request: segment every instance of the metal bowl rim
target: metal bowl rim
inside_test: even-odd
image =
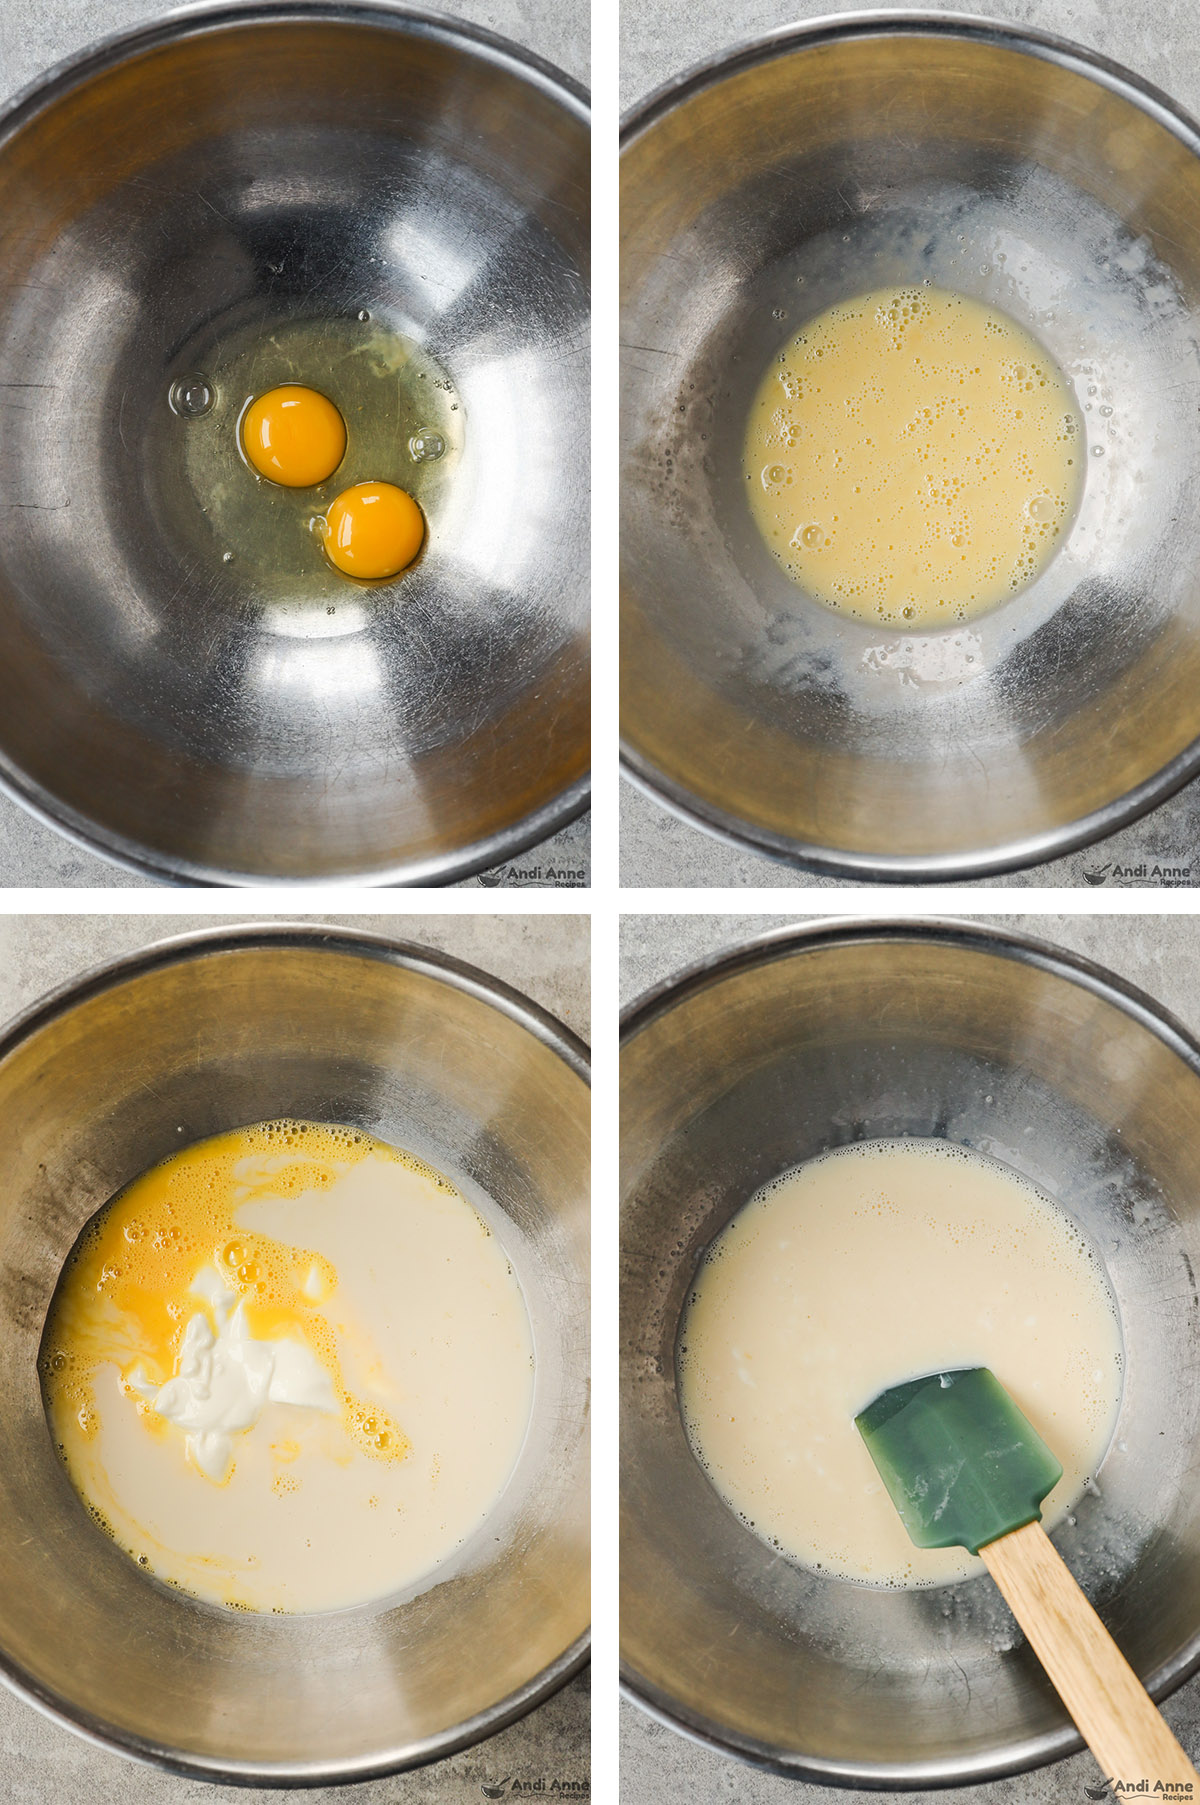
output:
[[[107,34],[40,73],[0,107],[0,155],[18,132],[84,82],[167,44],[212,32],[267,23],[358,25],[439,39],[502,67],[538,88],[587,127],[590,121],[588,90],[571,76],[520,44],[471,22],[387,0],[202,0],[140,25]],[[310,879],[274,878],[216,868],[162,854],[106,830],[59,801],[8,760],[0,756],[0,791],[73,843],[126,870],[180,887],[293,887]],[[457,882],[524,852],[577,819],[589,807],[590,781],[586,775],[572,781],[556,798],[510,827],[467,846],[414,864],[411,860],[388,868],[321,878],[321,882],[346,887],[440,886]]]
[[[149,946],[92,967],[53,989],[0,1029],[0,1063],[28,1039],[101,993],[170,966],[240,951],[304,951],[363,957],[441,981],[494,1007],[553,1051],[585,1085],[589,1083],[589,1053],[586,1044],[555,1016],[511,986],[454,955],[366,930],[266,922],[185,932],[152,942]],[[383,1777],[440,1760],[494,1735],[536,1707],[581,1671],[589,1658],[590,1632],[586,1631],[526,1685],[459,1726],[387,1753],[346,1762],[234,1762],[196,1755],[183,1756],[167,1746],[126,1733],[87,1712],[77,1710],[55,1692],[42,1686],[0,1648],[0,1682],[46,1717],[103,1748],[166,1771],[232,1785],[293,1787],[330,1786]]]
[[[232,887],[284,891],[319,882],[322,888],[343,889],[445,886],[476,875],[524,853],[581,816],[590,805],[590,775],[574,780],[556,799],[501,833],[450,854],[379,871],[297,878],[218,870],[189,860],[161,857],[117,834],[107,834],[28,780],[0,755],[0,790],[69,841],[119,867],[155,879],[167,887],[187,889]]]
[[[509,69],[517,77],[530,80],[585,124],[590,122],[588,90],[573,77],[527,47],[486,28],[442,12],[408,5],[402,0],[197,0],[136,25],[106,33],[43,70],[0,106],[0,150],[19,129],[84,82],[158,48],[210,32],[266,24],[329,24],[392,29],[412,36],[439,39]]]
[[[774,863],[857,884],[868,882],[896,884],[967,882],[1008,875],[1084,849],[1129,826],[1172,797],[1200,773],[1200,737],[1150,779],[1069,826],[973,854],[885,855],[826,848],[811,842],[796,841],[746,823],[683,788],[654,767],[623,741],[620,754],[622,776],[666,812],[722,842],[766,857]]]
[[[743,70],[800,51],[844,40],[897,35],[964,39],[1038,57],[1094,80],[1149,113],[1200,156],[1200,124],[1163,90],[1116,61],[1065,36],[971,12],[882,7],[878,9],[826,14],[733,43],[726,49],[677,73],[630,106],[622,117],[620,144],[622,154],[647,130],[694,96]]]
[[[957,917],[826,919],[772,928],[699,959],[638,995],[621,1013],[621,1048],[681,1003],[738,973],[796,956],[871,942],[957,948],[1026,964],[1081,988],[1118,1009],[1152,1033],[1200,1079],[1200,1039],[1148,993],[1089,958],[1017,930]],[[967,1759],[859,1764],[788,1754],[679,1705],[622,1659],[620,1684],[623,1695],[654,1719],[704,1747],[766,1770],[827,1785],[903,1791],[960,1787],[1011,1777],[1079,1753],[1085,1745],[1076,1730],[1066,1728]],[[1179,1655],[1154,1670],[1143,1683],[1158,1703],[1200,1671],[1200,1625]]]
[[[847,880],[897,883],[963,881],[1009,874],[1085,848],[1138,820],[1170,798],[1200,772],[1199,737],[1149,779],[1078,820],[1020,841],[973,852],[936,855],[880,855],[798,841],[743,822],[668,777],[623,739],[621,753],[622,772],[653,801],[681,819],[727,843],[786,864]],[[841,41],[892,35],[957,38],[1034,56],[1094,81],[1155,120],[1200,160],[1200,124],[1159,88],[1117,62],[1063,36],[968,13],[936,13],[915,9],[883,9],[824,16],[749,39],[677,74],[634,105],[623,116],[620,138],[622,155],[659,122],[700,93],[739,72],[787,55]]]

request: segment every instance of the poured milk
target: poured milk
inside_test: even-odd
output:
[[[429,1167],[352,1129],[286,1122],[260,1125],[197,1144],[137,1180],[93,1219],[63,1272],[43,1337],[41,1367],[48,1418],[72,1480],[92,1514],[145,1569],[201,1598],[250,1610],[311,1611],[350,1605],[414,1586],[444,1562],[484,1521],[513,1468],[529,1418],[533,1386],[531,1330],[519,1288],[501,1247],[474,1208]]]
[[[750,412],[744,456],[752,513],[770,548],[792,577],[818,600],[859,618],[925,627],[948,624],[990,608],[1033,580],[1066,534],[1081,488],[1083,434],[1070,385],[1044,350],[1012,319],[965,297],[929,287],[879,290],[829,308],[801,330],[767,371]]]
[[[838,1149],[773,1182],[752,1199],[717,1238],[700,1270],[680,1335],[679,1376],[683,1415],[693,1449],[723,1497],[760,1535],[803,1563],[880,1586],[946,1584],[983,1570],[964,1550],[921,1550],[912,1545],[855,1426],[854,1417],[882,1390],[940,1368],[989,1366],[1064,1466],[1064,1476],[1042,1507],[1049,1526],[1076,1502],[1105,1454],[1115,1424],[1121,1389],[1122,1349],[1117,1311],[1099,1261],[1074,1224],[1036,1188],[996,1162],[943,1141],[896,1140]]]

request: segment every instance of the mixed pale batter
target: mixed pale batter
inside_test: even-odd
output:
[[[828,309],[804,327],[769,368],[750,410],[744,456],[752,513],[772,552],[809,595],[856,618],[922,628],[951,624],[991,608],[1031,582],[1064,538],[1078,502],[1083,472],[1083,433],[1070,385],[1043,349],[1013,320],[966,297],[931,287],[878,290]]]
[[[1097,1256],[1064,1212],[1007,1167],[944,1141],[910,1139],[859,1144],[828,1154],[771,1183],[740,1211],[714,1243],[698,1275],[680,1335],[679,1374],[682,1407],[691,1445],[721,1495],[759,1534],[804,1564],[879,1586],[947,1584],[983,1568],[961,1549],[923,1551],[912,1545],[855,1426],[854,1417],[884,1389],[934,1370],[988,1366],[1063,1463],[1064,1477],[1042,1506],[1050,1526],[1076,1502],[1108,1449],[1120,1401],[1122,1349],[1117,1311]]]
[[[523,1299],[504,1252],[474,1208],[434,1170],[356,1130],[278,1121],[197,1143],[139,1178],[93,1219],[64,1269],[44,1331],[40,1367],[49,1422],[72,1479],[92,1515],[145,1569],[201,1598],[250,1610],[313,1611],[351,1605],[409,1587],[431,1573],[484,1521],[513,1468],[528,1422],[533,1386],[531,1331]]]

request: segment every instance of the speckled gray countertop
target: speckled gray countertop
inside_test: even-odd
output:
[[[586,1782],[589,1775],[589,1680],[586,1671],[539,1708],[505,1731],[451,1758],[412,1773],[350,1786],[281,1791],[224,1786],[167,1775],[98,1748],[49,1720],[0,1684],[0,1801],[7,1805],[262,1805],[295,1799],[297,1805],[462,1805],[485,1798],[481,1788],[505,1783],[551,1794],[555,1782]],[[269,919],[316,921],[382,933],[450,952],[507,982],[559,1017],[586,1041],[589,1033],[589,924],[586,916],[296,916],[280,912]],[[0,1022],[89,968],[169,935],[237,923],[241,916],[227,915],[113,916],[89,915],[0,916]]]
[[[634,1705],[621,1704],[621,1794],[623,1805],[852,1805],[876,1805],[885,1796],[918,1805],[1086,1805],[1085,1785],[1097,1786],[1099,1770],[1087,1753],[1026,1775],[980,1785],[935,1792],[890,1794],[825,1788],[766,1774],[703,1748],[655,1722]],[[1194,917],[1038,915],[989,915],[987,919],[1087,956],[1161,1000],[1193,1033],[1200,1034],[1200,923]],[[626,916],[621,925],[621,994],[623,1007],[651,986],[693,962],[751,939],[760,932],[797,921],[795,915]],[[1194,1761],[1200,1756],[1200,1680],[1198,1676],[1183,1686],[1165,1706],[1165,1716]]]
[[[51,67],[101,38],[178,9],[155,0],[22,0],[20,5],[0,0],[0,103]],[[0,792],[0,887],[72,887],[133,888],[160,887],[158,879],[128,871],[73,841]],[[431,0],[424,10],[446,13],[487,28],[526,46],[586,86],[589,75],[590,10],[585,0]],[[583,887],[590,882],[590,817],[586,814],[550,838],[479,877],[463,879],[457,887]],[[424,0],[411,0],[421,10]]]
[[[1058,33],[1104,53],[1162,88],[1195,116],[1200,116],[1200,34],[1194,0],[960,0],[920,0],[932,10],[974,13]],[[628,0],[622,11],[621,99],[625,109],[674,76],[740,42],[787,24],[818,16],[878,8],[878,0],[744,0],[736,9],[700,8],[691,0]],[[678,818],[626,782],[621,785],[621,883],[629,887],[846,888],[847,881],[799,871],[725,842]],[[1200,885],[1200,779],[1137,823],[1085,850],[1018,873],[961,887],[1106,886],[1157,888]]]

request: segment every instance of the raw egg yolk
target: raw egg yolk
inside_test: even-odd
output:
[[[325,549],[332,563],[347,575],[366,580],[391,577],[413,562],[425,537],[425,521],[419,506],[407,492],[387,482],[368,482],[351,487],[338,496],[327,512],[324,534]]]
[[[243,444],[248,461],[260,475],[280,485],[296,488],[312,487],[326,480],[340,464],[346,450],[346,427],[340,412],[325,396],[300,384],[278,386],[254,400],[246,413],[242,427]]]

